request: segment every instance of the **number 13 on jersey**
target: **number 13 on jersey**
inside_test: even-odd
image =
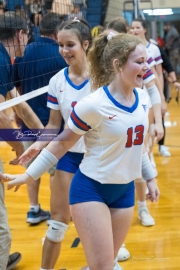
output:
[[[141,145],[143,143],[144,137],[144,127],[143,125],[139,125],[137,126],[133,129],[132,127],[127,130],[127,137],[126,148],[132,147],[132,145]],[[133,136],[135,132],[136,136],[134,140],[133,141]]]

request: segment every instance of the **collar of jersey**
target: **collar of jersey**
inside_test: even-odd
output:
[[[73,84],[73,83],[70,79],[68,75],[68,67],[64,69],[64,74],[67,81],[73,88],[77,90],[81,90],[89,81],[87,78],[82,84],[78,85]]]
[[[146,47],[147,49],[149,47],[151,43],[149,42]]]
[[[136,110],[137,106],[138,106],[139,100],[138,94],[135,88],[133,89],[135,96],[135,100],[136,98],[134,105],[133,103],[132,107],[127,107],[121,104],[113,98],[113,97],[110,93],[107,86],[104,86],[103,88],[105,92],[108,97],[112,102],[114,105],[121,109],[130,113],[131,113],[135,112],[133,111]]]

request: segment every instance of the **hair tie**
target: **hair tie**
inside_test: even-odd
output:
[[[112,32],[111,32],[107,35],[107,39],[109,42],[112,38],[113,37],[117,35],[118,34],[116,34]]]
[[[73,21],[78,22],[79,22],[81,21],[77,19],[77,18],[76,16],[73,20]]]

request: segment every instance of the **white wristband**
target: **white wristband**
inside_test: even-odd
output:
[[[148,93],[150,97],[152,105],[157,104],[161,104],[161,98],[158,88],[157,89],[156,85],[154,85],[150,87],[146,87]]]
[[[58,160],[54,155],[45,148],[44,148],[34,161],[31,164],[26,171],[26,173],[32,177],[35,180],[39,179],[40,177],[54,165],[57,164]]]
[[[147,152],[143,154],[142,157],[142,176],[144,180],[149,180],[155,178],[156,175],[148,156],[148,153]]]

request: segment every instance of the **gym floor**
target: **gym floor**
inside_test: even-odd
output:
[[[158,203],[152,203],[148,202],[149,209],[156,222],[155,226],[151,227],[143,227],[138,220],[137,209],[135,205],[134,217],[132,225],[125,242],[126,248],[130,251],[131,255],[130,259],[120,263],[124,270],[180,270],[179,263],[180,237],[179,231],[180,217],[179,191],[180,187],[180,108],[175,100],[175,91],[173,88],[173,97],[168,106],[169,115],[166,116],[166,143],[172,155],[171,157],[163,157],[158,155],[158,148],[156,144],[154,150],[154,154],[158,172],[157,180],[161,193],[160,199]],[[22,186],[15,194],[12,190],[6,192],[6,203],[9,219],[9,225],[11,229],[12,237],[12,244],[11,253],[17,251],[22,253],[22,259],[16,267],[15,270],[31,269],[36,270],[40,268],[42,248],[42,240],[45,236],[47,225],[46,221],[36,226],[29,226],[26,222],[26,214],[29,208],[26,186]],[[82,266],[86,265],[86,261],[81,242],[80,242],[73,222],[71,222],[63,242],[61,253],[55,268],[57,270],[79,270]],[[5,172],[14,174],[23,172],[26,170],[20,166],[15,166],[9,165],[9,161],[15,157],[15,154],[9,146],[4,142],[0,142],[1,156],[3,163]],[[49,210],[49,205],[50,192],[49,185],[49,176],[47,173],[43,175],[40,190],[40,201],[42,209]]]

